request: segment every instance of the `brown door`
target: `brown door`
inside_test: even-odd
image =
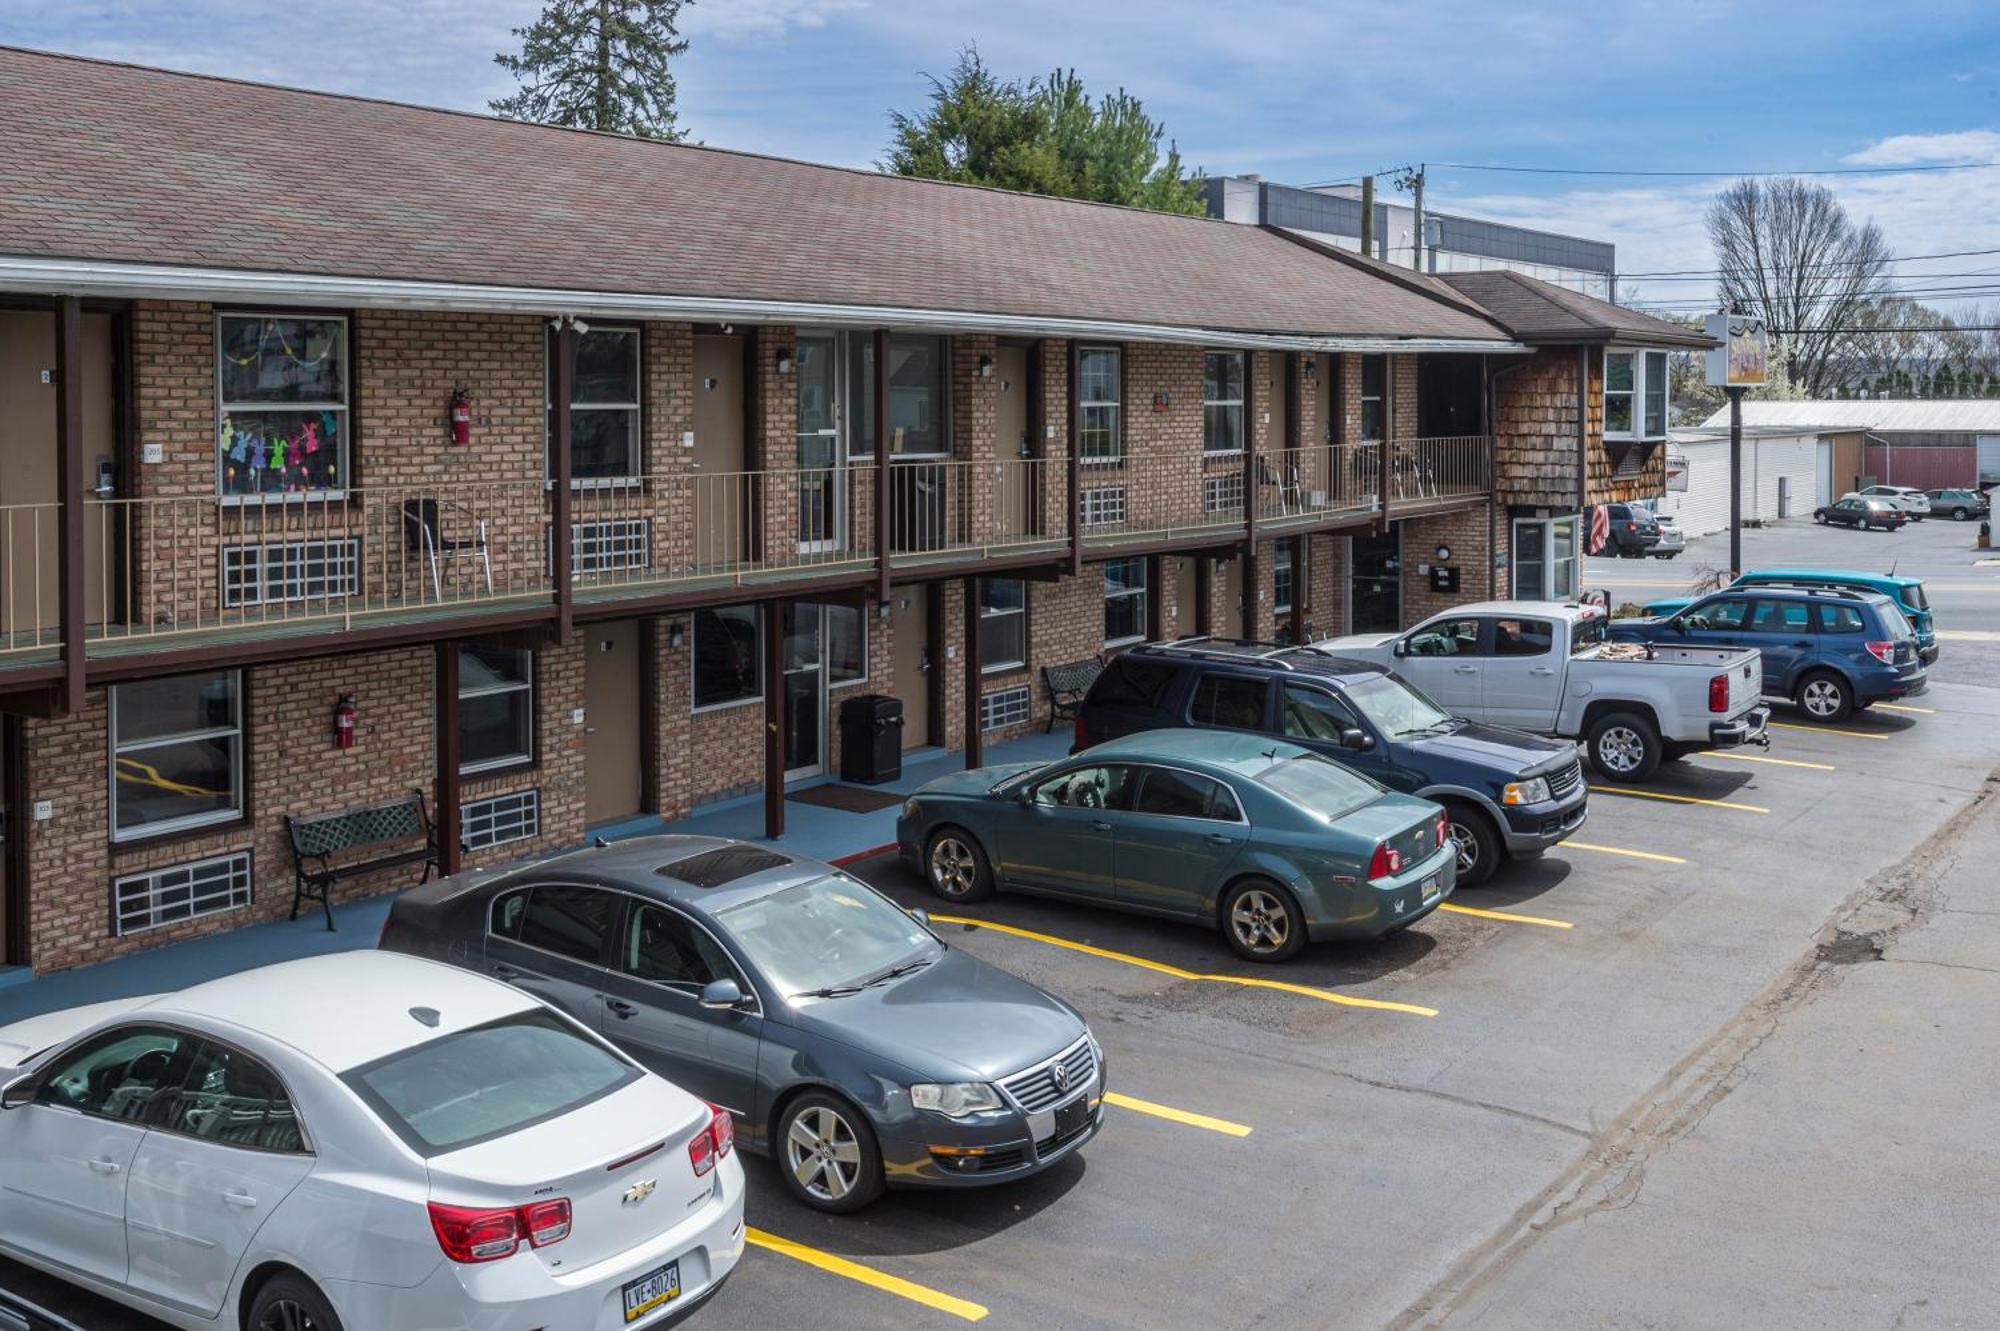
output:
[[[994,359],[997,388],[995,448],[999,472],[996,499],[996,537],[1017,538],[1037,534],[1030,525],[1030,498],[1036,487],[1035,466],[1028,461],[1033,447],[1029,438],[1028,351],[1022,346],[1000,346]]]
[[[1260,386],[1260,412],[1268,418],[1264,450],[1273,455],[1289,447],[1291,442],[1287,427],[1287,392],[1286,387],[1289,357],[1282,353],[1272,353],[1267,360],[1271,370],[1268,382]],[[1280,470],[1279,462],[1274,458],[1273,471]]]
[[[0,311],[0,647],[32,645],[39,630],[54,631],[59,624],[58,541],[55,506],[59,505],[57,419],[58,390],[54,383],[56,322],[51,311]],[[84,486],[95,487],[99,464],[114,459],[113,323],[109,314],[85,314],[82,325],[83,435]],[[113,553],[108,547],[105,510],[87,490],[85,513],[85,587],[87,623],[102,623],[106,593],[105,569]]]
[[[929,745],[930,692],[933,676],[927,657],[929,638],[928,589],[920,586],[901,586],[893,589],[891,622],[895,692],[902,702],[904,711],[903,745],[906,750]]]
[[[741,335],[701,334],[694,340],[694,445],[690,461],[694,476],[694,547],[697,564],[706,567],[726,566],[743,560],[751,547],[749,520],[755,501],[747,488],[745,444],[744,348]]]
[[[1167,636],[1171,638],[1185,637],[1197,633],[1201,621],[1198,606],[1199,578],[1197,566],[1199,557],[1171,557],[1174,585],[1173,622],[1167,625]]]
[[[642,800],[639,635],[636,620],[589,626],[584,632],[586,652],[586,823],[593,824],[637,814]]]

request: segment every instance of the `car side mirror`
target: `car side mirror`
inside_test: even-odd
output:
[[[34,1074],[26,1074],[8,1083],[0,1092],[0,1111],[16,1109],[33,1103],[37,1094],[37,1083]]]
[[[928,929],[932,923],[926,909],[919,907],[908,908],[906,913],[919,924]]]
[[[1408,640],[1399,640],[1392,646],[1392,655],[1398,658],[1407,657],[1410,653]]]
[[[1340,734],[1340,742],[1343,748],[1364,752],[1372,749],[1375,745],[1374,739],[1365,731],[1357,727],[1343,728]]]
[[[702,1007],[714,1010],[734,1010],[745,1006],[746,999],[735,979],[721,978],[710,982],[702,989],[699,1000]]]

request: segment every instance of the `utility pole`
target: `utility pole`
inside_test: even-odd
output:
[[[1425,236],[1425,210],[1424,206],[1425,164],[1420,163],[1415,173],[1412,186],[1414,222],[1413,231],[1413,269],[1420,272],[1424,270]]]
[[[1730,486],[1729,509],[1730,545],[1730,573],[1732,581],[1742,574],[1743,568],[1741,553],[1742,401],[1745,389],[1741,387],[1726,387],[1730,407]]]
[[[1361,183],[1361,224],[1360,241],[1362,254],[1370,258],[1375,258],[1374,214],[1375,210],[1375,180],[1372,175],[1363,177]]]

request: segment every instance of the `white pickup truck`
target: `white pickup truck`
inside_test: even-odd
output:
[[[1761,704],[1761,657],[1755,649],[1608,644],[1604,612],[1595,606],[1536,601],[1492,601],[1453,608],[1400,633],[1347,636],[1314,642],[1316,651],[1387,665],[1452,713],[1479,722],[1583,740],[1592,765],[1607,778],[1632,781],[1648,778],[1660,764],[1699,750],[1767,743],[1768,708]]]

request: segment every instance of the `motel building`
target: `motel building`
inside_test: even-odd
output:
[[[286,914],[294,907],[291,821],[421,801],[446,872],[579,845],[597,828],[674,821],[711,802],[761,793],[767,833],[782,836],[788,789],[838,773],[838,707],[860,692],[901,700],[903,747],[963,754],[1049,725],[1044,669],[1191,633],[1287,640],[1401,626],[1463,600],[1576,593],[1583,506],[1663,490],[1665,350],[1690,343],[1685,331],[1513,272],[1425,276],[1271,228],[1036,197],[13,50],[0,53],[0,566],[0,965],[32,976]],[[338,882],[335,902],[409,885],[421,869],[403,864]]]

